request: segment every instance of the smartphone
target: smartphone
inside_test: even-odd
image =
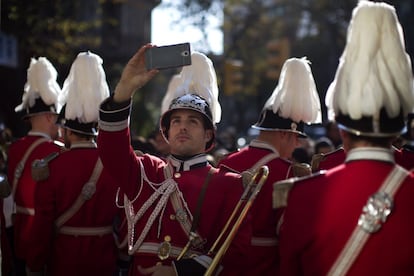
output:
[[[146,67],[148,70],[155,69],[166,69],[180,67],[188,65],[191,65],[191,58],[190,43],[182,43],[180,44],[168,45],[164,46],[148,48],[145,53],[146,63]]]

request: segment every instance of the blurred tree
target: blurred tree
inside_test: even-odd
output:
[[[19,42],[19,53],[21,53],[20,60],[25,63],[33,56],[46,56],[55,64],[61,64],[66,65],[70,64],[80,49],[95,49],[99,47],[101,42],[99,32],[102,21],[101,16],[102,10],[98,1],[86,1],[76,0],[72,1],[56,0],[44,0],[30,1],[8,0],[2,2],[2,18],[6,18],[2,23],[2,30],[16,36]]]
[[[170,5],[182,12],[181,20],[200,28],[207,40],[207,16],[224,13],[223,31],[224,35],[224,57],[211,57],[216,66],[220,90],[224,85],[224,59],[240,60],[243,64],[242,71],[242,84],[243,92],[228,96],[221,92],[220,96],[224,110],[222,123],[218,126],[237,125],[238,131],[245,132],[255,120],[265,101],[272,92],[278,81],[266,78],[268,69],[266,44],[270,41],[285,37],[289,39],[290,56],[308,56],[320,96],[323,102],[328,85],[332,81],[346,38],[346,31],[351,13],[358,0],[257,0],[253,1],[241,0],[183,0],[170,1]],[[115,50],[119,46],[120,32],[113,35],[102,33],[102,26],[106,26],[106,31],[118,30],[121,5],[126,3],[140,5],[145,2],[152,2],[154,6],[161,1],[103,0],[71,0],[41,0],[31,1],[7,0],[1,2],[1,26],[3,32],[15,35],[18,39],[20,71],[18,75],[24,75],[31,56],[46,56],[58,67],[60,82],[65,77],[76,54],[80,51],[91,49],[100,49],[103,45],[112,45]],[[406,35],[407,51],[412,55],[414,46],[414,5],[411,0],[385,1],[395,6]],[[159,107],[150,105],[152,99],[149,92],[146,97],[136,96],[133,112],[138,119],[134,129],[139,134],[157,119]],[[108,80],[113,88],[124,65],[124,60],[115,62],[118,57],[110,61],[110,75]],[[169,78],[164,75],[156,78],[153,85],[145,89],[163,95],[162,87],[166,87]],[[109,58],[105,58],[107,68]],[[18,102],[10,104],[15,106]],[[141,17],[151,16],[146,14]]]
[[[160,0],[142,0],[138,1],[110,0],[40,0],[32,1],[6,0],[1,2],[1,32],[14,36],[18,42],[18,67],[13,69],[0,67],[1,76],[6,76],[5,80],[3,95],[9,94],[13,96],[8,98],[8,110],[4,111],[7,117],[7,124],[12,125],[16,136],[25,135],[25,129],[20,129],[19,118],[15,118],[13,110],[19,103],[25,81],[26,72],[31,57],[45,56],[53,63],[58,72],[58,82],[62,85],[69,71],[71,64],[79,52],[90,50],[103,58],[108,83],[112,90],[115,86],[126,62],[140,45],[149,41],[151,12],[152,8],[159,4]],[[132,122],[134,132],[144,136],[152,131],[154,127],[154,108],[148,104],[151,93],[145,93],[150,96],[139,96],[134,99],[134,114],[138,119]],[[130,14],[136,14],[138,19],[131,18]],[[149,85],[146,89],[151,90]]]
[[[223,89],[225,94],[230,96],[237,93],[242,92],[243,90],[242,84],[243,76],[242,72],[243,64],[241,61],[237,60],[225,60],[224,69],[224,84]]]
[[[224,35],[224,58],[229,59],[235,59],[243,61],[243,89],[245,93],[240,93],[230,96],[231,100],[223,94],[223,105],[228,105],[232,108],[224,108],[229,114],[223,114],[222,124],[229,120],[228,124],[236,125],[240,119],[246,124],[254,121],[256,117],[246,118],[246,110],[255,109],[257,114],[277,84],[277,80],[270,80],[265,77],[268,69],[266,44],[270,41],[288,37],[290,44],[290,56],[301,57],[306,55],[311,62],[312,69],[322,103],[324,102],[326,91],[335,74],[336,68],[346,40],[346,33],[351,13],[359,0],[344,0],[340,1],[326,0],[257,0],[253,1],[239,0],[185,0],[180,4],[176,3],[183,11],[183,17],[191,17],[198,22],[198,27],[203,28],[203,19],[206,13],[211,12],[214,7],[223,7],[224,11],[223,31]],[[407,52],[413,53],[414,31],[414,3],[410,0],[400,0],[384,1],[395,6],[406,35]],[[326,112],[324,104],[322,104],[324,111],[322,119],[326,120]]]

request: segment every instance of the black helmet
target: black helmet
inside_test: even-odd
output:
[[[213,130],[213,136],[211,140],[206,144],[206,151],[212,148],[215,138],[215,125],[213,122],[212,113],[210,107],[208,103],[205,99],[200,96],[196,94],[186,94],[172,100],[172,101],[167,111],[165,111],[162,115],[160,119],[160,129],[163,136],[168,142],[168,133],[170,122],[170,118],[173,111],[182,109],[191,110],[195,111],[203,115],[206,127]]]

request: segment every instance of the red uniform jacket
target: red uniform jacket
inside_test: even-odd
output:
[[[317,154],[313,156],[312,161],[312,168],[314,172],[316,171],[323,170],[327,170],[337,166],[341,164],[345,161],[346,155],[344,149],[341,147],[333,151],[323,154]],[[317,157],[316,159],[314,158]]]
[[[265,164],[269,167],[269,175],[261,190],[257,196],[251,210],[253,235],[251,243],[250,258],[250,264],[244,275],[279,275],[278,271],[279,267],[278,244],[277,229],[282,209],[276,210],[272,208],[272,198],[273,184],[277,181],[285,179],[292,176],[291,171],[291,161],[277,157]],[[278,154],[276,150],[268,144],[257,140],[253,140],[248,148],[246,147],[237,152],[231,154],[221,161],[221,165],[232,169],[238,172],[247,170],[254,166],[261,159],[265,156],[274,153]]]
[[[28,246],[29,239],[32,234],[33,215],[29,214],[33,212],[35,207],[34,200],[34,195],[36,184],[31,175],[31,166],[33,161],[37,159],[41,159],[54,152],[59,152],[62,148],[51,140],[42,143],[34,149],[26,162],[22,174],[18,183],[14,197],[15,202],[18,209],[14,219],[14,246],[16,256],[25,260],[27,255],[31,255],[31,250]],[[44,136],[32,135],[28,135],[18,140],[10,146],[8,156],[8,177],[10,185],[12,185],[16,168],[31,144],[35,142],[38,139],[45,138]],[[23,208],[27,213],[20,212]]]
[[[138,266],[149,267],[161,263],[168,265],[176,258],[188,241],[188,234],[178,220],[194,215],[200,192],[211,166],[207,164],[206,155],[202,155],[198,158],[204,158],[206,165],[194,168],[189,167],[179,172],[173,170],[171,178],[166,177],[165,168],[170,165],[161,159],[150,155],[136,156],[131,146],[128,126],[129,106],[116,112],[106,112],[101,109],[100,120],[100,131],[98,137],[98,146],[104,166],[117,180],[124,190],[127,201],[121,193],[120,201],[125,207],[127,214],[131,214],[129,221],[131,227],[128,235],[131,248],[130,252],[133,256],[130,275],[139,275]],[[218,236],[236,204],[240,198],[243,190],[241,176],[224,170],[216,170],[209,182],[201,209],[198,231],[204,242],[200,247],[190,250],[201,254],[206,253]],[[222,262],[223,268],[223,275],[239,275],[243,270],[247,260],[248,246],[250,239],[250,225],[247,220],[240,229],[233,242],[227,251]],[[174,209],[171,196],[167,196],[165,205],[158,205],[167,191],[157,192],[166,179],[172,180],[178,185],[172,184],[166,186],[176,191],[179,199],[183,206],[178,212]],[[166,244],[172,245],[168,254],[162,254],[167,259],[160,259],[158,251]],[[158,196],[150,206],[144,205],[152,196]],[[148,231],[139,247],[137,241],[145,231]],[[144,210],[140,216],[136,215],[139,210]],[[161,210],[157,213],[156,206],[161,206]],[[128,200],[132,203],[127,205]]]
[[[400,149],[399,150],[395,150],[395,157],[396,163],[400,165],[408,170],[414,169],[414,150],[413,146],[409,146],[411,147],[403,147]]]
[[[385,150],[378,155],[378,150],[374,151],[366,148],[349,152],[345,163],[327,171],[323,174],[300,181],[293,186],[289,196],[280,236],[281,272],[285,276],[296,275],[326,275],[350,236],[357,224],[363,208],[366,204],[369,197],[377,192],[394,165],[392,152]],[[347,275],[414,275],[414,222],[412,218],[414,207],[412,196],[414,192],[414,175],[410,174],[405,180],[395,195],[394,200],[395,207],[379,231],[371,235]],[[358,158],[354,158],[355,153],[361,154]]]
[[[318,166],[318,170],[327,170],[337,166],[345,162],[346,154],[342,147],[334,151],[328,153],[324,155]],[[393,148],[394,157],[396,163],[408,170],[414,168],[414,152],[406,149],[400,149]]]
[[[115,197],[118,183],[103,169],[96,183],[96,191],[90,199],[84,202],[80,208],[63,226],[60,231],[56,229],[55,223],[58,218],[71,207],[81,193],[83,186],[90,178],[98,158],[98,150],[93,142],[73,144],[71,149],[62,153],[55,159],[49,162],[50,175],[48,179],[38,183],[35,196],[36,204],[36,213],[31,238],[32,251],[36,254],[26,262],[32,271],[38,271],[46,265],[48,272],[52,275],[112,275],[115,269],[116,257],[116,247],[112,231],[113,222],[118,210],[115,204]],[[108,227],[109,233],[97,235],[77,235],[62,233],[66,227],[74,227],[76,232],[80,227],[95,229],[99,227]]]

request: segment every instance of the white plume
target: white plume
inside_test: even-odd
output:
[[[221,118],[221,107],[217,97],[219,93],[218,88],[216,74],[212,61],[208,57],[201,53],[197,52],[193,52],[191,56],[192,61],[191,65],[183,67],[179,77],[180,82],[177,85],[176,89],[172,92],[169,104],[173,99],[186,94],[196,94],[204,98],[209,104],[212,114],[214,123],[220,122]]]
[[[310,66],[310,62],[304,57],[302,58],[289,58],[283,65],[279,81],[271,96],[267,101],[263,109],[272,109],[274,113],[278,113],[281,117],[288,118],[294,121],[298,122],[302,121],[306,123],[321,123],[321,108],[320,101]]]
[[[64,83],[63,88],[64,99],[66,100],[65,118],[73,120],[77,119],[82,123],[98,122],[99,106],[103,100],[109,96],[109,88],[106,80],[106,76],[102,65],[103,61],[102,58],[95,54],[90,52],[80,52],[71,67],[70,72]]]
[[[349,115],[352,119],[357,120],[364,116],[375,116],[383,106],[391,118],[397,117],[402,106],[405,115],[413,109],[414,105],[413,80],[410,57],[405,51],[403,32],[394,8],[386,3],[377,3],[365,1],[360,1],[358,6],[354,9],[348,31],[347,44],[341,57],[335,77],[328,90],[325,102],[329,109],[329,118],[333,119],[338,112]]]
[[[61,95],[61,88],[57,82],[57,71],[51,63],[46,57],[39,57],[38,59],[32,58],[29,67],[27,71],[27,81],[24,87],[24,93],[22,97],[22,103],[14,109],[17,112],[23,110],[24,108],[33,107],[36,99],[40,97],[47,105],[55,104],[58,113],[61,106],[59,106],[59,98]]]
[[[162,101],[161,112],[161,114],[165,113],[168,109],[173,99],[177,97],[175,93],[176,93],[177,87],[180,85],[181,81],[180,77],[181,78],[179,74],[175,74],[177,75],[172,76],[169,82],[166,93]]]

